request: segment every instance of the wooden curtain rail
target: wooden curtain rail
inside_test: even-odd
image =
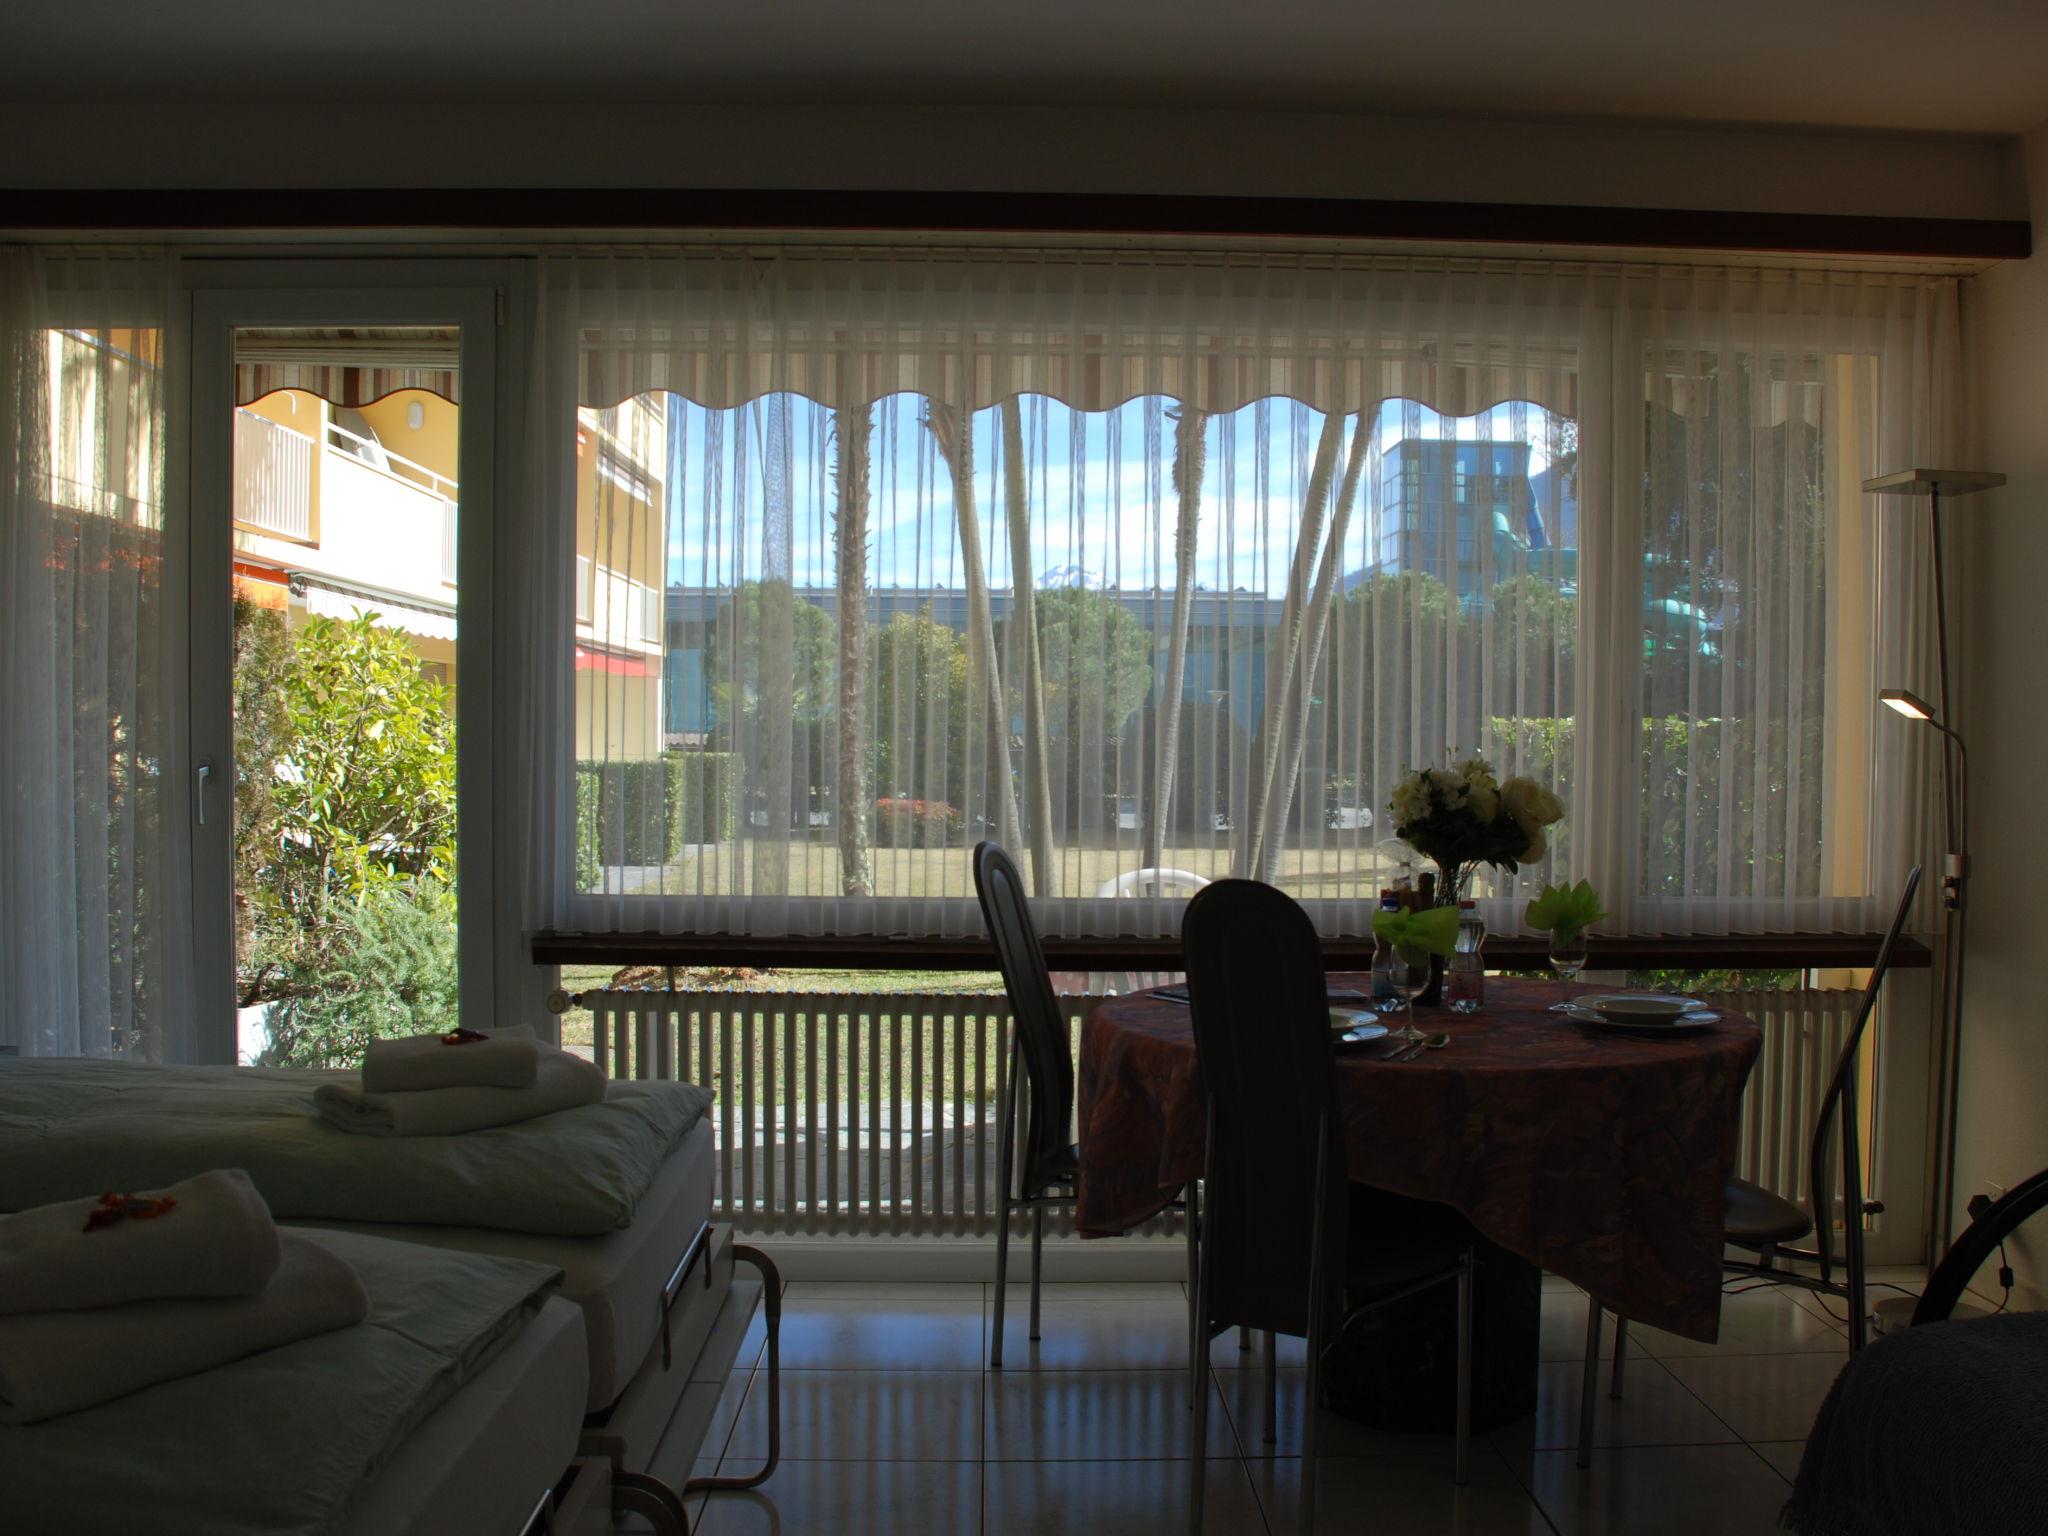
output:
[[[962,235],[1373,240],[1967,260],[2025,259],[2032,252],[2029,221],[1698,209],[1411,200],[1134,194],[658,188],[384,188],[15,189],[0,191],[0,232],[407,231],[929,233]]]
[[[531,940],[533,962],[548,965],[632,965],[879,970],[994,970],[994,954],[982,938],[766,937],[747,935],[580,934],[542,933]],[[1750,934],[1724,937],[1590,936],[1588,965],[1592,970],[1861,968],[1873,964],[1882,934]],[[1062,971],[1179,970],[1182,955],[1177,939],[1079,939],[1048,938],[1043,946],[1050,969]],[[1486,940],[1485,958],[1493,969],[1543,969],[1547,963],[1543,938],[1503,934]],[[1325,963],[1332,970],[1363,970],[1371,965],[1370,939],[1325,939]],[[1902,937],[1892,956],[1893,968],[1928,968],[1932,957],[1925,943]]]

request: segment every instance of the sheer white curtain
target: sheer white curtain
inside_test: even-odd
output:
[[[64,255],[0,248],[0,657],[0,1017],[0,1043],[24,1054],[128,1055],[175,1060],[187,1052],[187,1021],[179,1007],[183,889],[170,866],[163,799],[170,650],[163,578],[164,389],[169,289],[166,263],[98,252]]]
[[[1929,371],[1953,288],[1915,278],[1475,261],[848,248],[581,254],[544,262],[518,580],[526,613],[530,927],[574,931],[938,934],[978,932],[965,850],[985,835],[1014,846],[1050,933],[1168,934],[1194,881],[1250,873],[1296,892],[1328,932],[1357,932],[1395,866],[1385,803],[1400,773],[1472,750],[1557,786],[1571,809],[1541,870],[1482,884],[1493,921],[1511,924],[1531,878],[1591,874],[1638,928],[1857,925],[1898,852],[1872,808],[1871,656],[1912,587],[1899,532],[1844,486],[1917,436],[1938,407],[1896,383]]]

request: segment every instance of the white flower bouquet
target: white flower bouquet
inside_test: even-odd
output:
[[[1562,818],[1564,807],[1555,794],[1528,778],[1516,776],[1500,782],[1488,761],[1475,756],[1448,768],[1413,770],[1396,784],[1389,802],[1397,837],[1442,869],[1438,900],[1456,901],[1465,875],[1477,864],[1489,864],[1507,873],[1541,860],[1547,851],[1547,828]]]

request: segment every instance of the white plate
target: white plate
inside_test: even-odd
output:
[[[1356,1028],[1378,1024],[1378,1015],[1366,1009],[1343,1007],[1330,1007],[1329,1012],[1330,1026],[1333,1032],[1343,1032]],[[1385,1033],[1384,1026],[1380,1026],[1381,1033]]]
[[[1691,1010],[1666,1020],[1624,1020],[1607,1017],[1589,1008],[1574,1003],[1558,1010],[1576,1023],[1590,1028],[1647,1037],[1690,1034],[1706,1028],[1718,1019],[1718,1014],[1704,1010]]]
[[[1572,1000],[1580,1007],[1592,1010],[1613,1021],[1635,1023],[1661,1023],[1670,1021],[1687,1012],[1696,1011],[1692,999],[1668,994],[1625,993],[1587,995]]]

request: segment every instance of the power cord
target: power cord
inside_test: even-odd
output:
[[[2009,1308],[2016,1279],[2014,1271],[2009,1262],[2004,1241],[1998,1243],[1999,1256],[1998,1281],[2002,1291],[2002,1297],[1992,1316],[2004,1313]],[[1979,1193],[1970,1197],[1966,1204],[1966,1211],[1973,1223],[1980,1218],[1990,1209],[1993,1202],[1987,1194]]]

